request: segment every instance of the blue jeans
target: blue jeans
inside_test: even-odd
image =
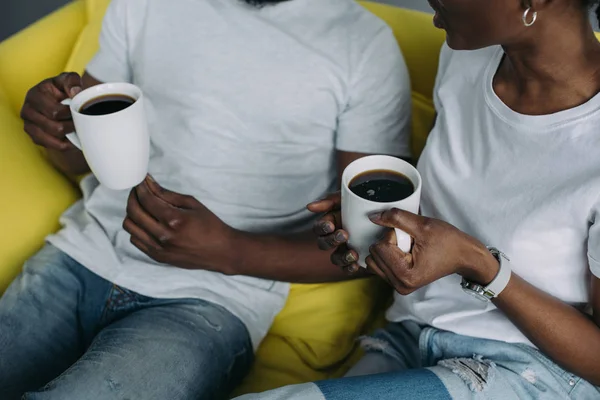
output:
[[[249,335],[243,323],[224,308],[198,299],[152,299],[117,286],[97,276],[54,247],[48,246],[26,263],[23,273],[15,280],[0,300],[0,399],[72,400],[142,399],[146,400],[211,399],[226,398],[248,370],[253,360],[253,352]]]
[[[376,332],[374,336],[363,338],[362,342],[367,351],[365,357],[349,372],[345,378],[291,386],[259,394],[243,396],[238,400],[262,399],[267,400],[352,400],[358,399],[397,400],[425,399],[430,400],[460,400],[465,399],[484,400],[515,400],[524,399],[547,400],[562,399],[589,400],[600,399],[600,390],[586,381],[565,371],[531,346],[463,336],[428,327],[424,328],[412,322],[390,324],[386,329]]]

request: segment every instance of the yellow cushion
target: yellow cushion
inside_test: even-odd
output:
[[[0,185],[1,189],[0,204],[0,219],[2,227],[0,231],[0,292],[1,294],[18,273],[25,260],[42,246],[45,236],[58,228],[58,216],[79,197],[77,190],[66,181],[62,176],[49,166],[37,147],[33,144],[23,130],[23,123],[14,113],[10,106],[6,103],[0,103],[0,172]]]
[[[365,328],[380,325],[382,314],[371,310],[385,310],[392,290],[379,279],[370,279],[331,284],[307,285],[292,285],[287,304],[283,310],[276,318],[269,334],[258,349],[254,366],[236,393],[260,392],[285,385],[318,380],[342,376],[358,359],[362,355],[355,339]]]
[[[0,43],[0,81],[10,102],[13,112],[17,113],[21,108],[26,92],[34,85],[46,78],[57,75],[63,71],[78,34],[82,30],[84,21],[82,17],[84,10],[84,5],[82,1],[76,1],[61,9],[14,36]]]
[[[79,36],[66,66],[66,71],[74,71],[82,74],[87,64],[99,49],[99,37],[102,26],[103,17],[111,0],[86,0],[86,14],[87,23]]]

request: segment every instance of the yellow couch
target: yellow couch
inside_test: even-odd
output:
[[[86,63],[96,51],[101,20],[109,0],[77,0],[0,44],[0,227],[0,294],[19,272],[23,262],[42,246],[45,236],[58,228],[58,216],[79,197],[79,192],[44,159],[43,151],[35,147],[24,133],[18,113],[28,88],[42,80],[66,70],[83,71]],[[255,366],[238,392],[259,391],[283,385],[340,376],[359,355],[354,338],[377,323],[389,292],[375,279],[325,285],[293,285],[287,305],[275,321],[270,333],[259,348]],[[408,63],[413,89],[413,149],[416,156],[422,149],[433,118],[431,95],[443,33],[433,28],[430,15],[373,3],[364,3],[365,7],[384,19],[393,29]]]

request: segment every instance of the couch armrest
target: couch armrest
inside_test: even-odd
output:
[[[16,114],[20,109],[27,90],[40,81],[63,72],[76,41],[86,22],[85,11],[85,3],[81,0],[76,0],[55,12],[42,19],[20,32],[0,43],[0,101],[3,96]]]

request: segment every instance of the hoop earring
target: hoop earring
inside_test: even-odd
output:
[[[533,12],[532,16],[532,20],[529,22],[527,21],[529,14],[531,10],[531,7],[530,7],[526,9],[522,17],[523,24],[527,27],[531,27],[536,22],[537,18],[537,12]]]

